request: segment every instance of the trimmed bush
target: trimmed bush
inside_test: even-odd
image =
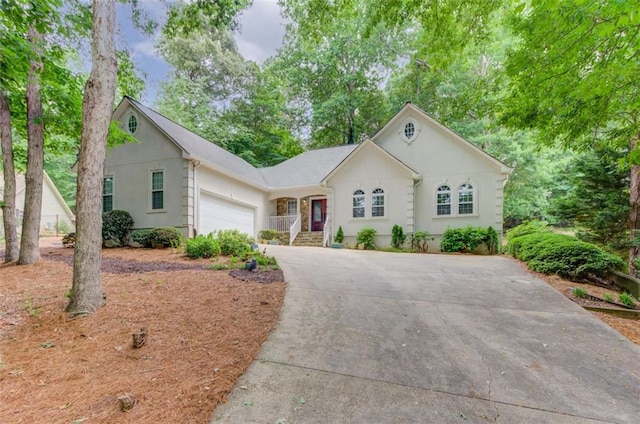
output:
[[[458,228],[454,229],[450,228],[445,231],[441,239],[440,247],[442,252],[471,252],[486,241],[488,237],[487,230],[480,227],[469,227]]]
[[[403,246],[406,240],[406,236],[403,231],[402,227],[396,224],[395,224],[392,229],[392,242],[391,240],[392,247],[399,249]]]
[[[506,236],[508,240],[525,235],[542,232],[550,232],[547,222],[541,221],[531,221],[526,223],[522,224],[507,231]]]
[[[344,238],[344,234],[343,230],[341,226],[339,226],[335,237],[334,240],[335,243],[343,243]]]
[[[134,230],[131,235],[131,239],[135,242],[140,244],[144,247],[151,247],[151,243],[150,238],[152,232],[153,231],[149,229],[145,229],[143,230]]]
[[[199,235],[197,237],[186,241],[185,253],[192,258],[208,258],[217,256],[221,251],[219,243],[211,235],[207,236]]]
[[[376,230],[370,227],[366,227],[358,232],[356,242],[356,247],[357,249],[361,243],[365,250],[375,250],[376,247],[375,242]]]
[[[278,236],[279,232],[276,230],[270,229],[266,229],[268,230],[262,230],[260,233],[260,238],[264,240],[272,240],[276,238]]]
[[[152,247],[176,247],[180,245],[182,240],[182,232],[178,228],[172,227],[159,227],[153,229],[149,235],[149,242]]]
[[[242,233],[236,229],[229,229],[227,230],[220,230],[216,232],[216,238],[219,243],[221,250],[221,254],[227,256],[240,256],[246,252],[251,251],[251,245],[254,241],[252,237],[245,233]]]
[[[566,278],[580,280],[592,275],[602,277],[614,270],[623,269],[624,263],[621,258],[606,252],[592,244],[580,241],[570,236],[546,232],[535,232],[533,233],[510,239],[506,249],[508,253],[526,263],[531,270],[547,274],[556,274]]]
[[[103,242],[110,240],[115,242],[118,244],[123,245],[127,244],[129,231],[133,227],[134,222],[131,216],[128,212],[121,210],[115,210],[103,213],[102,236]]]

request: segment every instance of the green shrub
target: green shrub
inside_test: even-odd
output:
[[[494,254],[498,252],[498,247],[499,240],[497,231],[490,225],[486,230],[486,235],[484,241],[484,243],[487,248],[489,254]]]
[[[334,240],[335,243],[343,243],[344,238],[344,234],[343,230],[341,226],[339,226],[335,237]]]
[[[607,293],[603,293],[602,296],[603,299],[608,302],[613,302],[614,300],[613,296],[611,294]]]
[[[149,235],[149,241],[152,247],[176,247],[180,245],[182,240],[182,232],[178,228],[172,227],[159,227],[153,229]]]
[[[365,227],[357,233],[356,248],[361,244],[363,245],[364,249],[369,250],[374,250],[376,247],[375,242],[376,230],[370,227]]]
[[[448,228],[443,234],[440,246],[442,252],[470,252],[474,250],[483,243],[487,235],[486,230],[480,227],[469,227],[457,228],[456,229]]]
[[[522,224],[507,231],[506,236],[509,241],[517,237],[518,237],[530,234],[542,232],[549,232],[550,230],[547,225],[547,222],[541,221],[532,221]]]
[[[227,256],[241,256],[246,252],[251,251],[251,244],[255,241],[248,234],[242,233],[236,229],[230,229],[217,231],[215,235],[221,249],[221,254]]]
[[[276,230],[269,229],[265,230],[260,231],[260,238],[264,240],[271,240],[275,239],[278,235],[280,233]]]
[[[406,240],[406,235],[405,235],[402,227],[396,224],[395,224],[392,229],[392,242],[391,240],[392,247],[400,249],[404,244]]]
[[[510,239],[506,249],[508,253],[525,262],[532,270],[548,274],[557,274],[563,277],[574,279],[583,279],[591,274],[602,277],[614,270],[623,268],[624,264],[621,258],[610,254],[592,244],[580,241],[570,236],[546,232],[538,232]]]
[[[150,238],[152,231],[151,229],[145,229],[141,230],[134,230],[131,235],[131,239],[135,242],[140,244],[144,247],[151,247],[151,242]]]
[[[111,240],[120,244],[123,245],[127,244],[128,238],[128,234],[133,225],[134,222],[131,216],[128,212],[121,210],[115,210],[103,213],[102,236],[103,241]]]
[[[588,296],[588,291],[580,287],[576,287],[572,289],[572,292],[576,297],[581,298],[587,298]]]
[[[621,303],[627,306],[631,307],[635,307],[635,303],[633,298],[634,297],[627,293],[620,293],[618,297],[619,297],[620,304]]]
[[[419,232],[415,232],[412,236],[412,247],[416,248],[419,252],[424,253],[428,252],[428,241],[431,241],[435,239],[434,237],[431,237],[427,231],[423,231]]]
[[[197,237],[186,241],[185,253],[192,258],[208,258],[217,256],[221,252],[219,242],[210,235],[208,236],[198,235]]]

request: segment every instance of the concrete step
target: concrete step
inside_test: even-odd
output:
[[[323,232],[303,232],[299,233],[293,243],[294,246],[312,246],[321,247],[323,239]]]

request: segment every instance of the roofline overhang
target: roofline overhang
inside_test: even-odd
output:
[[[229,171],[229,170],[198,156],[187,153],[183,148],[183,159],[199,162],[201,166],[203,166],[216,172],[231,178],[242,183],[267,192],[269,191],[269,187],[258,183],[236,173]]]

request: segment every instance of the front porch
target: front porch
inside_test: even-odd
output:
[[[330,220],[327,211],[327,196],[320,194],[301,197],[281,197],[274,199],[276,214],[269,217],[269,229],[280,232],[279,239],[284,242],[288,239],[289,245],[302,246],[326,246],[330,241]]]

